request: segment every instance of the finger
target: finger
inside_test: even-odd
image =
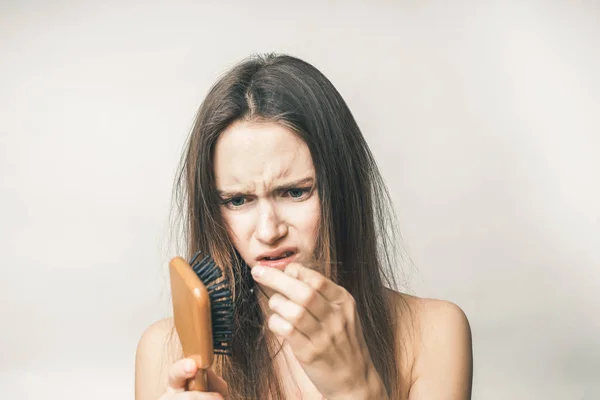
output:
[[[168,390],[171,392],[181,392],[185,391],[186,387],[187,380],[193,377],[197,370],[197,366],[193,359],[181,359],[171,365],[168,374]]]
[[[317,291],[305,283],[286,274],[278,269],[255,266],[251,271],[254,278],[257,282],[274,290],[280,293],[295,303],[309,311],[318,320],[324,319],[330,310],[330,307],[326,299]]]
[[[303,281],[323,295],[333,305],[333,309],[336,309],[335,305],[339,305],[343,311],[343,317],[335,312],[329,313],[326,318],[319,320],[323,329],[316,335],[310,337],[311,341],[315,346],[317,350],[325,348],[333,343],[339,347],[345,347],[349,340],[353,345],[357,344],[353,338],[360,337],[364,343],[360,326],[357,327],[358,320],[356,312],[356,304],[355,300],[346,289],[336,284],[313,269],[307,268],[298,263],[289,263],[284,273]]]
[[[314,346],[308,337],[307,337],[287,321],[277,314],[272,314],[268,321],[268,328],[274,333],[284,338],[290,345],[294,354],[298,360],[304,363],[307,363],[313,360],[314,355],[316,354]]]
[[[279,293],[275,293],[269,300],[269,308],[275,312],[291,324],[298,330],[310,339],[311,335],[321,329],[321,323],[306,309],[289,300]]]
[[[213,371],[209,368],[207,371],[207,379],[208,387],[211,391],[220,393],[223,398],[227,399],[228,395],[228,385],[225,380],[224,380]]]
[[[285,274],[295,278],[307,284],[322,295],[326,299],[336,304],[342,302],[345,298],[346,291],[340,286],[328,279],[318,272],[309,268],[307,268],[297,263],[289,263],[285,270]]]

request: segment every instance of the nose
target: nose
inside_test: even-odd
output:
[[[287,235],[288,231],[287,224],[280,217],[274,204],[269,201],[265,201],[259,206],[258,219],[256,225],[256,232],[255,232],[257,240],[262,243],[268,245],[272,245],[274,244]]]

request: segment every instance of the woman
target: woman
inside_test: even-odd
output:
[[[193,360],[184,359],[170,318],[150,325],[140,340],[136,357],[136,400],[219,399],[470,399],[472,372],[471,330],[463,311],[453,303],[410,296],[393,291],[394,251],[395,241],[393,213],[388,193],[367,145],[347,105],[329,80],[311,65],[294,57],[271,55],[251,58],[235,66],[216,83],[200,108],[188,144],[179,181],[184,206],[189,256],[197,251],[210,252],[234,284],[235,320],[232,357],[218,359],[209,377],[210,394],[185,392],[185,382],[197,372]]]

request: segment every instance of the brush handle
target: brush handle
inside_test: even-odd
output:
[[[188,382],[188,391],[193,391],[208,392],[207,373],[205,369],[198,369],[196,374],[194,378],[190,379]]]

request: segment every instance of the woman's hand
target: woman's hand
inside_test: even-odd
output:
[[[204,392],[186,391],[187,381],[195,376],[197,369],[196,363],[191,359],[182,359],[172,364],[169,370],[168,377],[168,387],[166,393],[159,400],[228,400],[228,387],[227,383],[210,369],[207,370],[207,377],[209,392]]]
[[[254,266],[251,271],[256,282],[275,291],[269,300],[269,307],[273,312],[268,321],[269,329],[286,340],[309,378],[324,397],[330,400],[345,398],[360,399],[384,399],[388,397],[382,381],[371,360],[358,317],[354,299],[345,289],[329,280],[317,272],[295,263],[290,263],[284,272],[273,268]]]

